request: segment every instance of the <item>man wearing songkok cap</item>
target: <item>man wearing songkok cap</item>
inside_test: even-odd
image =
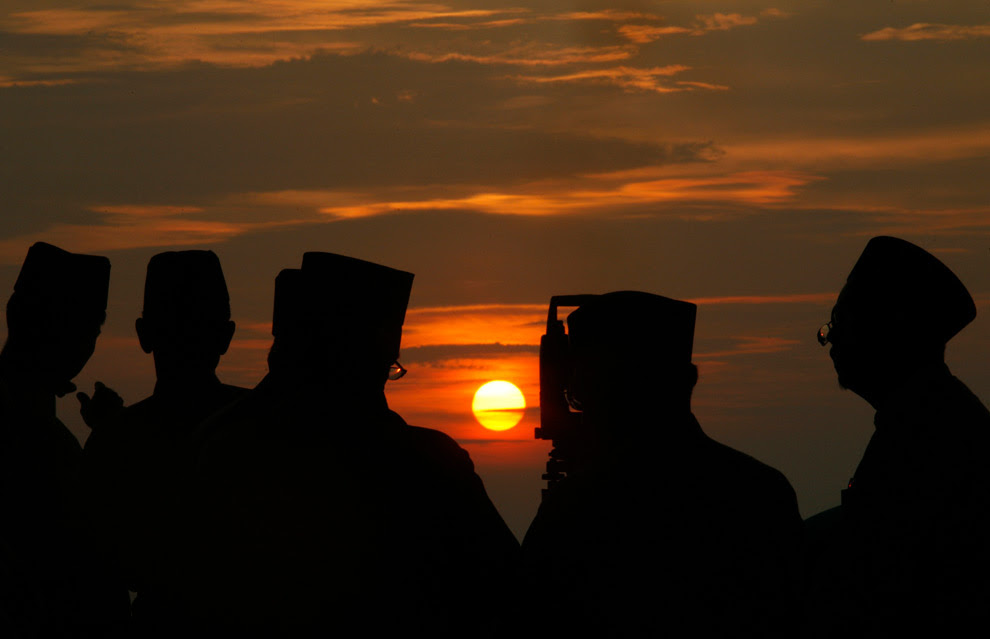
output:
[[[808,520],[810,573],[808,634],[814,636],[894,636],[920,633],[961,637],[968,624],[983,617],[990,584],[990,467],[986,462],[990,444],[990,413],[970,390],[951,374],[943,359],[947,342],[976,317],[976,305],[963,284],[941,261],[917,246],[895,237],[876,237],[869,241],[837,298],[830,321],[818,331],[819,343],[831,346],[830,353],[840,386],[861,396],[876,410],[874,433],[849,485],[842,493],[842,505]]]
[[[174,525],[179,518],[181,486],[191,461],[192,433],[205,418],[242,395],[247,389],[221,383],[215,372],[222,355],[226,353],[235,330],[225,278],[217,255],[208,249],[163,252],[152,257],[147,268],[142,316],[134,322],[142,351],[153,356],[157,380],[152,395],[128,407],[105,423],[96,424],[86,445],[84,463],[86,485],[91,507],[91,525],[99,542],[92,552],[102,552],[114,563],[118,580],[137,593],[133,606],[133,622],[137,633],[147,633],[163,617],[172,616],[162,573],[169,572],[174,553]]]
[[[0,522],[0,551],[4,584],[0,584],[0,619],[14,636],[61,637],[96,630],[95,619],[107,619],[108,610],[126,613],[126,590],[107,593],[76,552],[80,536],[76,480],[83,451],[75,437],[56,417],[55,400],[76,388],[71,380],[81,371],[93,352],[105,318],[111,265],[105,257],[75,254],[39,241],[30,248],[7,304],[7,340],[0,355]]]
[[[795,629],[801,523],[793,490],[782,473],[705,435],[692,413],[690,403],[698,372],[692,360],[696,305],[642,292],[622,291],[594,297],[567,317],[573,374],[568,391],[572,406],[580,409],[586,442],[582,462],[547,493],[522,545],[523,566],[533,601],[531,617],[521,625],[559,632],[560,636],[790,637]]]
[[[384,384],[405,372],[397,362],[402,328],[414,275],[354,258],[328,253],[305,253],[301,269],[283,270],[276,279],[270,373],[250,394],[202,426],[203,445],[195,477],[202,505],[203,543],[199,549],[190,607],[209,624],[292,637],[336,630],[364,636],[485,636],[492,631],[490,603],[503,596],[518,544],[489,499],[469,457],[451,438],[437,431],[407,425],[385,402]]]

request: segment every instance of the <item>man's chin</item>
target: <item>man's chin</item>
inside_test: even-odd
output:
[[[850,379],[848,375],[841,372],[837,366],[836,368],[837,382],[840,389],[845,390],[851,390],[855,385],[855,380]]]
[[[56,397],[60,398],[64,396],[77,390],[76,385],[71,381],[57,382],[54,390]]]

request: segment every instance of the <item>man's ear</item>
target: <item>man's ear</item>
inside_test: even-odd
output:
[[[219,355],[224,355],[227,351],[232,340],[232,338],[236,329],[236,325],[234,321],[230,320],[230,321],[225,322],[220,331],[218,338],[218,349]]]
[[[138,336],[139,342],[142,349],[146,354],[152,354],[155,345],[154,342],[153,332],[147,321],[143,318],[137,318],[135,321],[135,329]]]

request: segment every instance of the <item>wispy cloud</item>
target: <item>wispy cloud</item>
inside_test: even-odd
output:
[[[845,208],[849,210],[860,210],[869,214],[874,218],[874,224],[868,229],[861,232],[863,236],[880,234],[901,236],[923,234],[943,236],[971,236],[978,234],[985,236],[990,233],[990,206],[920,210],[907,207],[886,206],[882,207],[872,206],[857,207],[854,203]]]
[[[736,142],[726,148],[726,160],[745,163],[773,161],[796,167],[814,167],[820,170],[869,166],[876,166],[880,160],[887,166],[981,157],[990,153],[990,121],[960,127],[928,129],[894,135],[874,135],[820,138],[793,136],[787,139],[773,139]]]
[[[91,206],[94,217],[92,223],[58,223],[42,231],[27,235],[0,240],[0,263],[17,264],[23,256],[24,248],[38,241],[46,241],[76,252],[101,253],[109,251],[162,246],[191,246],[220,243],[245,233],[300,224],[299,220],[273,220],[260,222],[217,219],[217,215],[209,216],[204,208],[195,206],[130,205]]]
[[[904,28],[887,27],[862,35],[860,40],[869,41],[922,41],[926,40],[947,41],[971,39],[985,37],[990,37],[990,24],[976,25],[961,25],[922,23],[916,23]]]
[[[594,64],[615,62],[629,59],[635,55],[635,50],[626,46],[576,47],[570,46],[562,47],[544,43],[531,42],[527,44],[514,46],[492,53],[439,52],[417,51],[396,51],[395,54],[417,61],[439,63],[451,61],[462,61],[490,65],[507,65],[529,67],[549,67],[580,64]]]
[[[764,17],[777,18],[786,18],[791,16],[794,14],[791,12],[785,11],[778,8],[768,8],[761,11],[760,15]]]
[[[314,0],[259,0],[249,3],[208,0],[185,0],[178,2],[151,1],[132,4],[41,9],[13,12],[4,20],[3,29],[20,36],[86,38],[87,45],[69,56],[40,55],[45,42],[37,41],[34,54],[19,60],[17,71],[1,69],[13,81],[57,81],[61,78],[33,78],[30,74],[69,74],[91,71],[152,69],[199,61],[231,66],[264,66],[279,60],[312,55],[320,51],[351,53],[383,47],[412,59],[436,61],[462,60],[488,64],[504,64],[533,66],[606,63],[629,59],[638,53],[635,48],[608,44],[581,46],[561,42],[554,28],[491,41],[479,40],[467,44],[458,34],[471,31],[480,32],[538,24],[603,22],[635,47],[672,34],[702,35],[757,23],[758,17],[733,13],[697,14],[689,25],[666,25],[662,16],[650,12],[613,9],[560,12],[517,7],[495,8],[461,8],[428,1],[398,0],[370,5],[354,2],[318,2]],[[452,32],[453,41],[424,44],[421,38],[398,35],[426,29]],[[770,9],[763,16],[783,17],[785,13]]]
[[[520,305],[477,305],[415,308],[408,311],[403,333],[403,349],[428,348],[454,348],[477,349],[480,343],[504,345],[538,345],[542,332],[539,327],[546,317],[546,306],[524,304]]]
[[[499,358],[509,354],[516,354],[520,353],[535,354],[539,352],[539,344],[503,344],[495,341],[494,343],[460,344],[442,344],[403,348],[401,353],[403,363],[426,363],[454,359],[472,359]]]
[[[760,21],[756,16],[747,16],[737,13],[717,13],[710,14],[697,14],[692,25],[638,24],[624,24],[617,29],[620,34],[631,42],[638,44],[646,44],[666,36],[681,35],[702,36],[712,32],[721,31],[728,31],[739,27],[754,25]],[[767,9],[760,13],[763,17],[780,18],[786,18],[789,14],[776,9]]]
[[[505,14],[519,13],[520,17],[478,20],[471,16],[464,16],[470,19],[456,22],[430,22],[416,21],[407,26],[414,28],[430,28],[460,31],[476,29],[488,29],[546,22],[579,22],[583,21],[624,22],[631,20],[660,20],[659,16],[652,14],[635,11],[628,11],[609,9],[597,11],[587,11],[541,14],[522,9],[507,9],[499,12]]]
[[[665,36],[691,33],[695,31],[690,28],[678,26],[662,26],[642,24],[628,24],[617,28],[620,34],[630,41],[639,44],[647,44]]]
[[[500,190],[465,192],[449,196],[412,199],[393,199],[372,193],[341,193],[329,191],[259,193],[246,196],[261,202],[315,206],[319,212],[337,219],[350,219],[389,214],[431,211],[468,211],[498,215],[546,216],[570,214],[593,214],[598,211],[615,211],[625,207],[656,205],[659,213],[671,205],[689,203],[704,203],[760,207],[778,205],[795,200],[800,188],[824,178],[811,173],[794,171],[752,171],[717,175],[703,174],[651,179],[636,179],[641,175],[663,172],[661,167],[641,172],[627,171],[584,176],[578,180],[548,181]],[[321,197],[327,205],[320,206]]]
[[[696,17],[701,26],[701,31],[726,31],[738,27],[756,24],[758,21],[757,17],[746,16],[736,13],[725,14],[721,13],[716,13],[708,15],[699,15]]]
[[[690,67],[679,65],[668,65],[663,67],[637,68],[624,66],[601,69],[588,69],[560,75],[515,76],[515,80],[523,83],[546,84],[569,83],[593,83],[614,85],[627,90],[646,91],[660,93],[672,93],[700,89],[714,89],[716,85],[681,81],[671,84],[663,84],[660,78],[668,78],[690,69]],[[722,89],[727,87],[716,87]]]
[[[130,6],[122,4],[115,8],[97,7],[43,9],[10,14],[10,24],[21,33],[76,34],[98,31],[138,31],[150,33],[198,36],[237,33],[333,30],[455,18],[486,18],[507,13],[518,13],[522,10],[453,9],[436,3],[408,1],[381,2],[369,7],[368,3],[322,2],[299,0],[256,0],[250,3],[232,2],[215,2],[211,0],[186,0],[182,2],[150,2]]]
[[[319,51],[353,52],[370,48],[366,37],[368,30],[427,22],[479,21],[512,23],[526,9],[455,9],[441,4],[411,0],[377,3],[373,6],[355,2],[320,2],[308,0],[258,0],[250,3],[203,0],[187,0],[176,2],[153,1],[131,4],[42,9],[10,13],[3,22],[4,30],[23,36],[75,38],[86,37],[88,45],[73,55],[52,56],[43,51],[25,51],[17,70],[19,75],[46,73],[74,73],[86,71],[165,68],[193,60],[233,66],[263,66],[279,60],[307,56]],[[43,48],[50,41],[39,39],[36,47]]]

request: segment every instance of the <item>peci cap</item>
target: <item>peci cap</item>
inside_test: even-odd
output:
[[[335,323],[340,322],[354,327],[367,324],[390,329],[401,330],[412,287],[413,274],[374,263],[337,254],[320,252],[306,252],[303,257],[302,270],[319,302],[320,310],[332,314]]]
[[[37,300],[53,308],[59,307],[75,312],[97,315],[103,320],[107,306],[111,263],[107,257],[73,253],[44,242],[38,242],[30,247],[14,286],[15,295],[25,299]]]
[[[143,316],[148,319],[161,320],[168,318],[200,318],[204,320],[225,321],[230,318],[229,294],[220,262],[216,254],[209,250],[166,251],[152,257],[148,265],[144,293]]]
[[[871,311],[892,319],[910,318],[922,335],[932,335],[942,344],[946,343],[975,318],[976,308],[970,293],[954,273],[938,259],[923,249],[902,239],[886,236],[878,236],[870,240],[850,273],[840,296],[853,306],[868,305]]]
[[[589,346],[605,347],[622,359],[659,361],[663,363],[687,363],[691,362],[697,308],[695,304],[639,291],[619,291],[596,296],[571,313],[567,319],[571,344],[576,347]]]
[[[342,330],[349,334],[371,331],[397,339],[401,332],[414,278],[414,274],[366,261],[332,253],[308,252],[304,254],[302,269],[284,269],[276,279],[275,307],[273,317],[273,335],[277,337],[308,327],[323,326]]]

